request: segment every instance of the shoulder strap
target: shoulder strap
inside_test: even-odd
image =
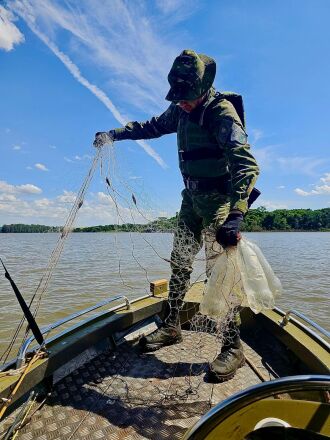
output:
[[[241,121],[244,128],[246,127],[245,113],[244,108],[243,100],[242,96],[236,93],[232,92],[220,92],[219,94],[219,98],[221,99],[225,99],[232,103]]]
[[[246,125],[244,107],[243,100],[242,96],[233,92],[216,92],[216,94],[211,97],[208,101],[206,106],[204,107],[199,123],[200,126],[207,126],[207,108],[215,101],[220,101],[221,99],[225,99],[229,101],[234,107],[241,121],[244,129]]]

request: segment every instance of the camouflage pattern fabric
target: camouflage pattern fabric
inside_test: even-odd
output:
[[[165,99],[173,102],[194,100],[200,97],[210,89],[214,80],[216,72],[216,64],[213,59],[203,54],[198,54],[192,50],[187,49],[183,51],[175,60],[168,76],[168,80],[171,87]]]
[[[178,227],[174,235],[173,249],[171,255],[171,276],[169,286],[169,296],[170,310],[174,314],[181,308],[184,296],[189,287],[193,261],[201,248],[204,240],[207,265],[206,271],[209,277],[216,257],[221,249],[220,245],[215,241],[215,231],[213,223],[215,216],[218,216],[220,222],[224,222],[228,215],[230,208],[230,198],[221,194],[217,191],[211,191],[207,193],[199,192],[192,192],[186,189],[182,193],[182,202],[178,218]],[[182,245],[186,241],[189,249],[183,251]]]
[[[145,122],[130,122],[125,127],[114,130],[114,140],[134,139],[148,139],[157,138],[166,134],[177,133],[178,152],[188,152],[205,148],[214,152],[215,157],[205,158],[198,160],[183,160],[179,153],[179,165],[183,176],[196,179],[201,178],[221,178],[223,182],[228,182],[218,189],[219,194],[226,195],[229,199],[230,210],[238,209],[243,213],[247,212],[248,207],[247,203],[248,197],[254,186],[259,172],[259,168],[247,142],[247,136],[242,123],[232,103],[224,98],[221,94],[217,95],[212,87],[207,94],[205,101],[190,113],[186,113],[173,103],[168,108],[164,113]],[[225,219],[216,211],[214,219],[215,225],[221,225]],[[207,192],[200,197],[204,197],[207,204]]]
[[[209,277],[218,256],[222,250],[221,246],[216,242],[215,233],[214,218],[217,217],[219,222],[223,223],[226,219],[229,213],[230,207],[230,197],[222,195],[217,191],[211,191],[206,194],[201,192],[192,192],[185,189],[182,193],[182,202],[178,218],[178,227],[174,235],[173,249],[171,255],[171,276],[169,284],[169,294],[168,303],[169,307],[168,314],[166,321],[174,325],[178,323],[179,315],[178,311],[182,308],[184,297],[189,288],[193,262],[196,256],[201,249],[204,241],[205,245],[206,267],[206,275]],[[238,312],[234,314],[234,322],[236,326],[240,324],[240,317]],[[187,249],[182,250],[182,243],[187,241]],[[193,235],[194,241],[191,240],[191,235]]]
[[[248,210],[248,198],[255,184],[260,169],[250,151],[245,130],[245,121],[241,120],[229,97],[240,100],[239,95],[223,95],[216,93],[212,86],[216,68],[214,60],[204,55],[198,55],[193,51],[185,50],[175,60],[168,77],[171,88],[166,98],[173,102],[164,113],[145,122],[130,122],[125,127],[113,130],[115,140],[133,139],[132,140],[157,138],[166,134],[177,133],[179,164],[184,179],[201,180],[211,178],[220,183],[218,189],[203,191],[185,189],[182,194],[183,199],[179,215],[179,223],[174,238],[173,250],[171,256],[171,267],[172,271],[169,288],[169,313],[167,321],[176,324],[178,319],[178,312],[182,305],[184,296],[189,286],[192,264],[202,245],[203,237],[205,242],[208,277],[220,250],[215,238],[215,229],[223,224],[231,210],[237,209],[244,213]],[[175,102],[183,100],[194,100],[206,94],[202,104],[189,113],[183,111]],[[182,243],[187,243],[186,249],[182,249]],[[240,114],[244,117],[243,105]]]

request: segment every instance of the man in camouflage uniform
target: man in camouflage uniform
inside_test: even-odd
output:
[[[105,132],[96,133],[94,144],[98,148],[108,142],[129,139],[135,140],[156,138],[171,133],[176,133],[179,153],[179,163],[185,186],[182,195],[183,199],[178,219],[178,229],[175,234],[171,262],[172,273],[169,286],[169,300],[170,312],[162,327],[140,340],[140,345],[146,350],[155,350],[163,346],[182,341],[179,317],[179,311],[183,303],[184,296],[188,288],[193,261],[202,244],[202,231],[206,231],[207,275],[209,275],[214,262],[214,253],[219,251],[220,246],[236,245],[240,237],[239,229],[244,215],[248,209],[248,200],[255,183],[259,169],[247,143],[242,98],[236,94],[216,92],[212,86],[216,71],[216,62],[211,58],[202,54],[198,54],[191,50],[184,50],[175,60],[168,76],[168,80],[171,86],[166,98],[171,104],[164,113],[145,122],[130,122],[124,127]],[[224,336],[224,343],[219,355],[210,365],[210,370],[220,380],[228,380],[245,361],[236,323],[232,323]],[[194,243],[190,240],[189,236],[194,236]],[[187,242],[186,249],[182,246],[183,242]]]

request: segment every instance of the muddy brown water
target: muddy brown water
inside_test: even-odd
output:
[[[126,295],[131,299],[149,292],[149,281],[169,277],[169,265],[156,255],[154,249],[164,258],[168,258],[171,250],[172,242],[172,234],[87,233],[73,233],[69,238],[48,290],[42,301],[37,323],[44,325],[55,321],[104,299],[117,295]],[[282,282],[284,294],[278,301],[277,305],[285,310],[292,308],[304,313],[330,331],[329,315],[330,257],[330,233],[306,232],[267,232],[265,233],[249,233],[245,235],[259,246]],[[8,269],[27,301],[32,297],[58,238],[58,234],[49,233],[45,234],[0,234],[0,254]],[[21,317],[21,311],[8,282],[1,270],[0,279],[0,355],[8,344]],[[194,277],[203,279],[204,265],[203,257],[201,255],[195,265]]]

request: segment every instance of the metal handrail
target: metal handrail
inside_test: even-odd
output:
[[[128,311],[130,308],[131,304],[128,298],[122,295],[118,295],[118,296],[106,299],[92,306],[70,315],[64,318],[41,329],[41,332],[43,335],[75,319],[104,306],[110,303],[122,299],[126,300],[124,301]],[[22,345],[19,350],[16,365],[17,370],[24,364],[27,350],[30,345],[35,339],[34,335],[31,335]]]
[[[235,394],[217,405],[205,414],[187,434],[183,438],[183,440],[199,440],[203,438],[222,422],[236,412],[259,400],[267,398],[276,394],[287,393],[301,391],[328,391],[330,387],[330,375],[303,375],[301,376],[294,376],[278,379],[255,385]]]
[[[302,313],[292,309],[285,313],[284,317],[280,324],[283,327],[287,325],[290,320],[290,315],[294,315],[299,318],[306,322],[317,330],[323,335],[330,339],[330,332],[329,332]]]

